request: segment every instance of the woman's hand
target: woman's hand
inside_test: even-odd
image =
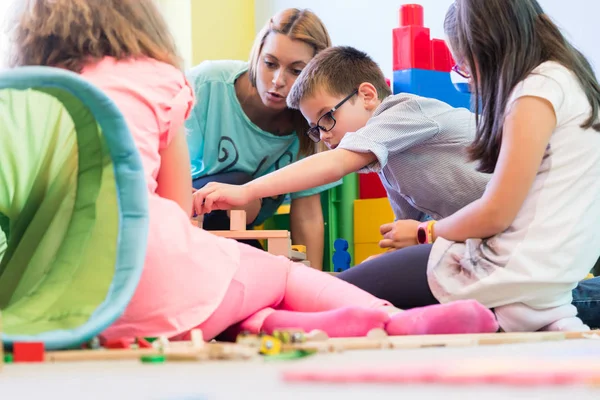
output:
[[[399,249],[419,244],[417,243],[417,230],[420,222],[415,220],[398,220],[391,223],[385,224],[380,227],[380,232],[384,238],[379,243],[380,248]]]

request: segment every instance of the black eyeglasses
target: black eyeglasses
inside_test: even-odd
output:
[[[318,120],[316,126],[312,127],[308,129],[307,134],[312,141],[316,143],[320,142],[320,131],[329,132],[334,128],[336,124],[336,120],[333,115],[334,112],[342,106],[342,105],[356,94],[358,93],[358,89],[355,89],[352,93],[342,100],[329,111],[321,116]]]

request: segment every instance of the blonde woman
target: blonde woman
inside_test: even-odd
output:
[[[311,11],[293,8],[281,11],[270,19],[257,36],[248,62],[231,60],[206,61],[188,71],[187,77],[194,89],[197,101],[186,124],[194,188],[198,189],[212,181],[236,184],[242,184],[292,163],[315,152],[315,143],[306,135],[308,125],[300,112],[287,108],[286,99],[292,85],[307,63],[319,52],[331,45],[330,37],[322,21]],[[311,266],[322,270],[324,228],[320,194],[334,184],[291,194],[290,224],[293,242],[306,245]],[[248,227],[258,225],[274,214],[286,196],[258,200],[246,206]],[[204,216],[204,229],[211,230],[229,229],[229,219],[225,211],[219,210]],[[246,242],[259,248],[258,241]]]

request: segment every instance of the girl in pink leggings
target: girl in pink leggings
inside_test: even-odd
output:
[[[194,328],[202,329],[205,339],[211,339],[236,323],[253,332],[292,327],[307,330],[320,329],[332,336],[360,336],[375,328],[382,328],[392,335],[404,334],[492,332],[498,328],[493,314],[476,302],[468,301],[433,306],[404,312],[350,284],[326,274],[269,254],[233,240],[217,237],[192,225],[189,220],[192,207],[189,159],[183,124],[193,106],[193,93],[180,69],[175,45],[152,0],[106,0],[100,3],[81,0],[30,0],[18,16],[14,40],[14,65],[42,65],[62,67],[79,73],[107,93],[124,114],[144,164],[150,207],[150,220],[147,255],[140,283],[126,311],[103,335],[107,339],[161,335],[181,337]],[[259,63],[259,73],[277,73],[272,70]]]

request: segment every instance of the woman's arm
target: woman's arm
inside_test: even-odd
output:
[[[454,214],[436,223],[434,230],[435,235],[454,241],[464,241],[470,238],[487,238],[504,231],[512,224],[530,191],[540,166],[551,136],[556,126],[556,115],[550,102],[542,98],[528,96],[519,98],[514,104],[511,111],[506,117],[503,133],[502,143],[496,168],[483,196]]]
[[[322,270],[323,266],[324,236],[324,222],[321,204],[320,194],[315,194],[309,196],[293,199],[291,204],[290,217],[290,224],[292,239],[292,243],[306,246],[307,252],[307,258],[310,262],[312,268]]]
[[[157,194],[161,197],[175,201],[185,212],[188,216],[192,216],[192,193],[190,192],[191,182],[190,160],[184,131],[180,130],[173,138],[167,147],[160,151],[161,163],[157,178]]]

